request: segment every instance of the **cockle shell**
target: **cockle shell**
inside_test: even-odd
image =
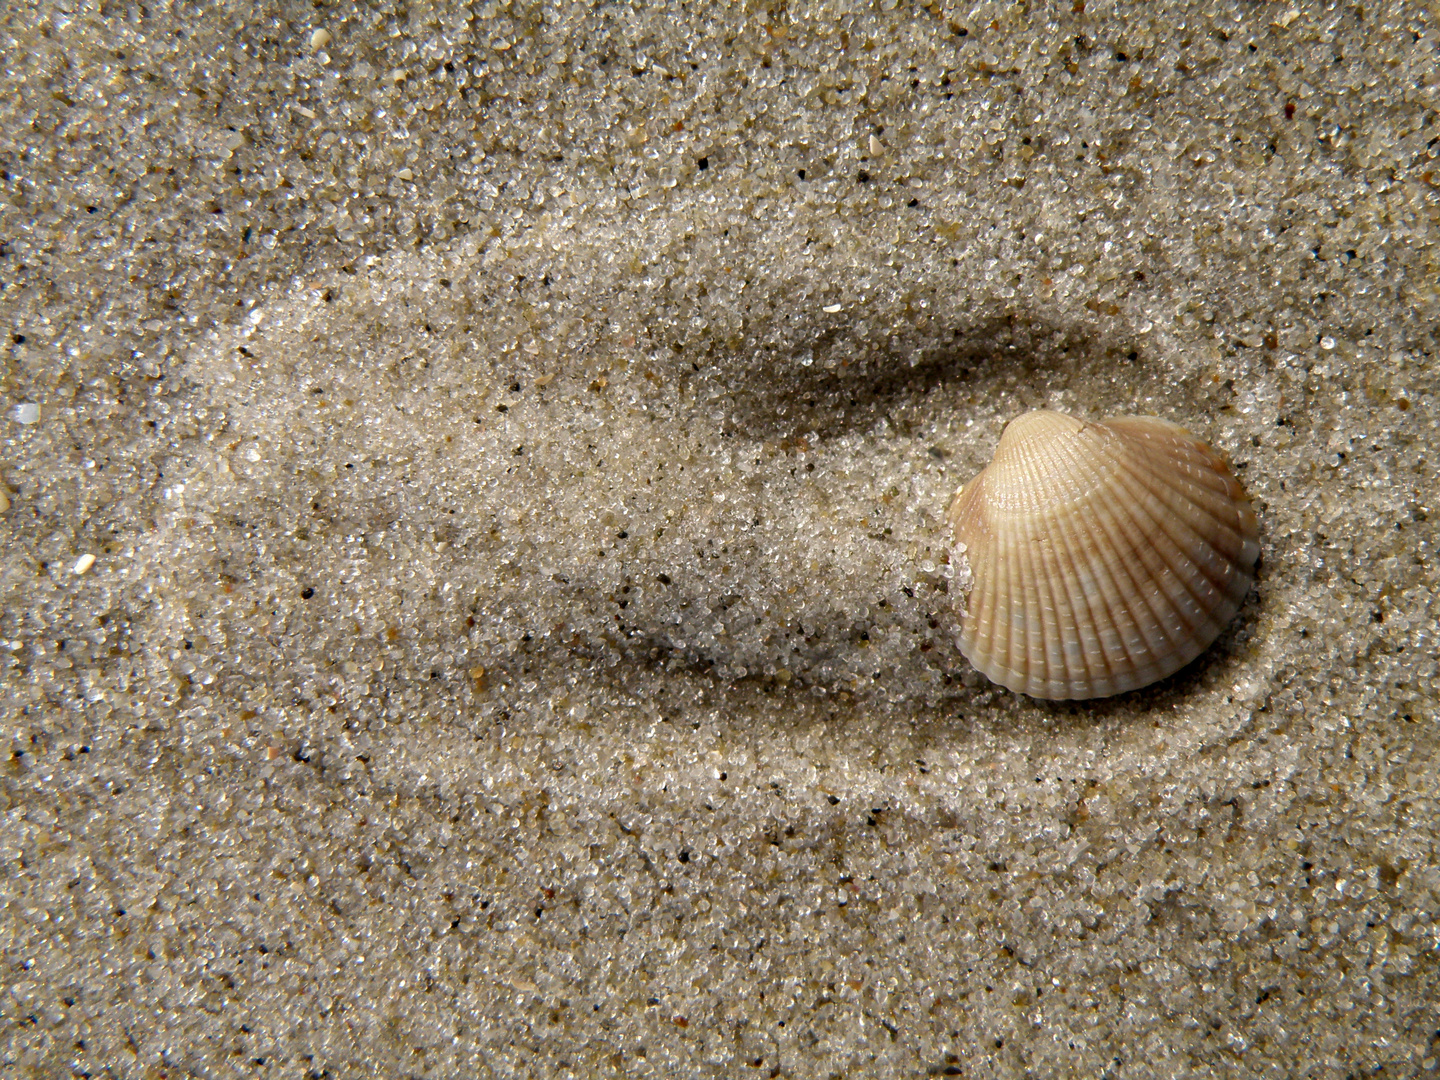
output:
[[[961,652],[989,679],[1021,693],[1050,700],[1104,697],[1147,685],[1176,672],[1208,647],[1237,612],[1251,585],[1259,552],[1257,519],[1223,456],[1179,426],[1154,417],[1128,416],[1093,423],[1049,410],[1019,416],[1006,427],[992,462],[957,493],[947,515],[955,537],[954,576],[962,594]]]

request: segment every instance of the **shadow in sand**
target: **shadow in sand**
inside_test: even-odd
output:
[[[901,430],[917,405],[935,397],[954,402],[982,400],[1005,388],[1039,402],[1055,390],[1100,374],[1105,378],[1123,378],[1134,385],[1158,380],[1161,370],[1121,338],[1095,334],[1091,328],[1059,325],[1028,315],[1013,314],[989,318],[953,329],[948,342],[926,345],[913,354],[891,348],[868,358],[866,364],[819,368],[778,365],[765,389],[736,393],[731,416],[737,433],[764,440],[811,434],[822,439],[868,430],[887,417]],[[812,352],[823,355],[825,342],[818,339]]]

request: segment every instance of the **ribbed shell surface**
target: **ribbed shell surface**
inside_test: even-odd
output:
[[[1131,416],[1095,422],[1042,410],[1018,417],[1006,427],[992,463],[957,493],[948,515],[957,543],[957,580],[969,579],[960,642],[962,653],[988,678],[1012,690],[1047,699],[1092,699],[1138,688],[1173,674],[1210,645],[1237,612],[1251,585],[1259,553],[1257,519],[1223,456],[1178,426],[1154,417]]]

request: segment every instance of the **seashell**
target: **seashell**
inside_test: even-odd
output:
[[[1259,552],[1257,519],[1223,456],[1177,425],[1154,417],[1128,416],[1093,423],[1049,410],[1019,416],[1006,427],[992,462],[957,493],[947,515],[957,543],[952,563],[962,598],[961,652],[988,678],[1014,691],[1045,699],[1080,699],[1108,696],[1148,685],[1177,671],[1210,645],[1238,610],[1251,585]]]

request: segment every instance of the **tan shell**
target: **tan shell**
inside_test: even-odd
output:
[[[1010,689],[1043,699],[1100,698],[1144,686],[1176,672],[1210,645],[1237,612],[1250,587],[1259,553],[1257,519],[1224,457],[1180,427],[1154,417],[1133,416],[1092,423],[1048,410],[1023,415],[1007,425],[992,462],[956,494],[948,515],[957,543],[953,564],[963,604],[960,650],[984,675]]]

